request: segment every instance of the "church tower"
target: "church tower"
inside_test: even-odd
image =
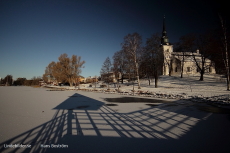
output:
[[[169,39],[168,39],[165,25],[165,17],[164,15],[163,22],[163,27],[161,41],[161,45],[169,45]]]
[[[163,53],[164,59],[163,67],[163,71],[162,74],[165,75],[169,75],[170,71],[172,71],[171,56],[172,56],[171,54],[173,51],[173,45],[170,44],[169,41],[166,30],[165,20],[165,16],[164,15],[163,22],[163,27],[161,41],[161,45]]]

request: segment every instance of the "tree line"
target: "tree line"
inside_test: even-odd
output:
[[[69,56],[66,53],[62,54],[61,54],[57,62],[51,61],[53,62],[49,63],[45,70],[45,72],[43,75],[43,80],[48,83],[53,82],[57,83],[55,84],[63,83],[67,83],[71,86],[75,85],[79,83],[79,79],[78,79],[82,70],[80,69],[84,68],[83,64],[84,66],[85,61],[81,61],[81,56],[73,55],[71,56],[73,57],[67,57]]]
[[[128,34],[128,35],[124,37],[124,42],[121,44],[122,48],[121,50],[114,53],[113,58],[113,63],[112,65],[109,57],[106,58],[105,62],[104,62],[100,72],[102,76],[106,76],[104,74],[108,73],[112,71],[115,75],[117,81],[118,80],[119,82],[119,77],[121,77],[120,81],[123,83],[124,78],[127,78],[132,81],[137,80],[139,90],[141,87],[139,78],[149,78],[154,77],[155,81],[155,85],[157,88],[157,85],[158,79],[161,74],[160,70],[163,62],[163,52],[161,52],[160,43],[161,38],[160,37],[158,33],[154,34],[149,38],[147,39],[146,44],[143,48],[142,43],[142,39],[141,35],[137,33],[132,33],[134,34]],[[109,79],[104,78],[104,81],[105,80],[109,81]]]
[[[41,80],[42,82],[42,78],[40,77],[34,77],[29,80],[25,79],[27,78],[22,78],[20,77],[15,80],[13,80],[13,76],[11,75],[7,75],[5,78],[0,80],[0,85],[3,86],[13,86],[11,85],[16,86],[30,86],[39,85],[40,83]]]
[[[13,76],[12,75],[8,75],[3,79],[0,80],[0,85],[3,86],[19,85],[27,86],[40,85],[41,82],[50,83],[50,82],[58,84],[61,83],[67,83],[71,86],[75,85],[79,83],[80,83],[80,77],[81,69],[85,67],[83,66],[85,62],[81,60],[81,56],[73,55],[71,57],[67,57],[69,56],[65,53],[60,55],[57,62],[51,61],[53,62],[49,63],[45,70],[45,72],[42,77],[33,77],[30,81],[25,78],[17,78],[17,80],[13,80]]]
[[[11,75],[6,75],[6,76],[3,80],[1,77],[0,84],[2,86],[9,86],[13,84],[13,76]]]
[[[20,85],[27,86],[35,86],[40,85],[40,82],[44,80],[41,79],[43,78],[39,76],[37,77],[34,76],[32,79],[28,80],[25,78],[17,78],[17,80],[15,80],[13,84],[17,86],[19,85],[20,87]]]

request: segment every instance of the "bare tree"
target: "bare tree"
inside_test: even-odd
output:
[[[4,80],[1,78],[0,81],[0,87],[2,85]]]
[[[56,83],[58,83],[61,81],[66,81],[71,85],[69,86],[73,86],[73,83],[77,84],[76,83],[76,79],[79,75],[81,72],[81,68],[83,68],[83,63],[84,65],[85,61],[81,61],[81,57],[76,55],[72,55],[72,56],[70,59],[67,54],[61,54],[59,58],[58,57],[59,61],[55,63],[56,62],[51,62],[46,68],[45,73],[43,76],[43,78],[49,77],[58,82]]]
[[[203,81],[204,79],[204,75],[206,71],[210,69],[210,67],[212,67],[214,63],[210,59],[212,55],[211,53],[212,47],[212,43],[211,37],[212,37],[210,33],[206,32],[197,39],[197,45],[199,49],[195,53],[193,49],[192,55],[196,65],[197,69],[198,70],[200,74],[200,79],[198,80]]]
[[[76,81],[79,77],[82,71],[82,68],[84,68],[83,63],[84,65],[85,61],[81,61],[81,56],[79,56],[73,55],[71,61],[72,67],[71,67],[73,75],[74,74],[72,78],[74,83],[75,83],[75,87],[77,82],[78,81]]]
[[[158,86],[159,75],[161,75],[163,66],[163,61],[164,61],[163,57],[163,53],[160,46],[161,39],[159,35],[160,34],[154,34],[149,38],[147,39],[146,44],[144,57],[144,61],[146,61],[147,65],[147,67],[146,67],[149,74],[147,75],[152,75],[154,77],[155,81],[155,88],[159,87]]]
[[[46,74],[43,74],[42,79],[45,80],[43,81],[47,83],[48,82],[48,78]]]
[[[42,77],[38,76],[39,77],[33,76],[35,77],[31,78],[31,85],[40,85],[40,81],[42,81]]]
[[[43,74],[43,79],[48,82],[54,81],[55,79],[53,72],[53,70],[56,64],[53,60],[50,64],[49,62],[49,64],[46,68],[45,70],[45,74]]]
[[[25,85],[26,78],[16,78],[18,79],[14,81],[14,85]]]
[[[222,16],[219,13],[220,23],[221,21],[221,26],[223,33],[222,37],[223,49],[223,59],[226,71],[227,83],[226,81],[227,85],[227,90],[230,90],[230,83],[229,85],[230,78],[230,74],[229,59],[229,55],[228,42],[227,33],[227,29],[226,20],[224,20]]]
[[[74,82],[77,83],[75,82],[77,77],[81,72],[81,68],[83,68],[83,63],[84,65],[85,61],[81,61],[81,57],[80,56],[72,55],[71,59],[70,57],[69,59],[67,54],[62,54],[59,58],[59,64],[60,62],[59,69],[60,70],[62,70],[61,74],[65,77],[66,77],[71,87],[72,87]]]
[[[64,70],[61,62],[56,62],[53,68],[53,69],[52,73],[54,77],[57,82],[57,83],[62,82],[68,82],[67,77],[64,72]]]
[[[3,82],[5,85],[6,86],[11,86],[13,82],[13,76],[11,75],[7,75],[3,80]]]
[[[113,56],[113,69],[116,77],[119,82],[119,77],[121,77],[121,81],[123,85],[123,82],[124,76],[127,70],[127,58],[126,58],[124,50],[120,50],[120,51],[115,52]]]
[[[34,80],[25,80],[24,85],[29,86],[31,86],[33,81]]]
[[[180,41],[177,46],[176,49],[178,51],[182,52],[182,54],[179,54],[177,55],[181,62],[181,78],[183,78],[184,69],[184,65],[186,57],[190,55],[185,54],[187,53],[185,52],[192,52],[196,49],[194,48],[195,46],[196,36],[193,34],[188,34],[180,37]]]
[[[93,79],[94,89],[95,90],[96,90],[96,86],[98,81],[96,74]]]
[[[109,88],[109,83],[111,82],[111,78],[110,74],[112,66],[111,62],[109,57],[107,57],[103,64],[100,72],[102,80],[106,82],[107,84],[108,82],[108,90]]]
[[[146,49],[143,50],[144,52],[141,59],[140,63],[139,72],[141,78],[147,78],[149,86],[151,85],[151,79],[153,79],[153,67],[152,69],[151,65],[152,67],[150,57],[148,51],[147,53]]]
[[[142,88],[140,86],[139,73],[138,69],[139,70],[138,62],[140,55],[139,57],[139,52],[140,54],[142,47],[141,49],[142,40],[141,36],[137,33],[132,33],[134,34],[128,34],[128,35],[124,37],[124,43],[122,44],[122,48],[126,53],[128,56],[126,57],[129,57],[129,64],[130,66],[134,65],[134,72],[135,72],[138,83],[138,89]]]
[[[113,71],[115,75],[116,81],[117,79],[117,84],[118,90],[119,92],[119,86],[120,78],[123,85],[124,73],[124,57],[123,53],[124,54],[123,50],[120,51],[118,51],[114,53],[113,58]]]

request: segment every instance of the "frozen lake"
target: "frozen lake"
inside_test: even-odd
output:
[[[216,109],[220,111],[213,111],[213,108],[204,104],[197,104],[187,101],[167,100],[147,98],[143,99],[136,97],[114,94],[108,94],[77,91],[49,91],[45,88],[19,87],[0,87],[0,152],[74,152],[153,152],[219,152],[230,151],[229,145],[230,137],[230,116],[228,110]]]

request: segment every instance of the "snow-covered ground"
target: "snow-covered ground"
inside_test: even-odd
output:
[[[216,102],[220,104],[230,104],[230,92],[225,89],[227,89],[226,84],[226,79],[219,75],[215,74],[204,74],[204,81],[199,81],[199,75],[186,75],[182,78],[179,76],[161,76],[158,83],[158,88],[155,88],[154,81],[153,79],[149,85],[148,79],[144,80],[144,79],[140,80],[141,85],[141,89],[138,89],[136,81],[134,84],[134,93],[133,90],[133,83],[127,81],[123,84],[119,84],[120,87],[118,92],[117,84],[110,84],[110,91],[107,91],[107,87],[101,89],[100,86],[105,83],[101,82],[97,83],[95,88],[95,84],[81,84],[79,89],[84,90],[97,92],[112,93],[116,93],[126,95],[145,96],[158,98],[177,99],[193,99],[193,101],[204,102],[202,101],[212,102]],[[53,86],[53,88],[63,88],[73,90],[78,90],[78,87],[59,87]]]
[[[17,87],[0,87],[0,152],[84,152],[182,152],[229,152],[230,130],[229,109],[210,106],[185,100],[171,99],[155,99],[152,97],[140,97],[147,99],[146,102],[138,102],[139,98],[133,103],[131,98],[138,98],[137,96],[114,94],[108,94],[97,92],[88,92],[77,90],[55,91],[51,91],[47,88]],[[173,82],[171,78],[163,77],[159,83],[159,92],[165,92],[165,87]],[[129,103],[120,103],[116,102],[119,99],[129,99]],[[216,83],[219,89],[224,91],[224,83]],[[32,148],[20,148],[16,144],[28,145]],[[131,90],[131,86],[123,86],[122,89],[127,90]],[[196,81],[191,77],[191,82],[194,80],[194,89],[203,87],[195,86]],[[149,88],[145,86],[141,90],[147,89],[156,90],[155,88]],[[207,78],[205,89],[208,85],[208,90],[210,90]],[[177,92],[190,92],[185,88],[187,90],[182,90]],[[156,104],[153,107],[145,104]],[[178,83],[177,77],[173,83]],[[109,104],[115,104],[111,107]],[[55,149],[51,147],[60,147]],[[84,87],[89,89],[92,87]],[[16,148],[12,148],[13,144]],[[114,102],[109,102],[109,99]],[[179,84],[178,86],[183,87]]]
[[[144,80],[144,79],[140,80],[141,88],[142,89],[138,89],[137,84],[135,81],[134,89],[137,93],[138,91],[147,92],[152,92],[174,94],[179,94],[184,93],[188,95],[189,96],[202,95],[205,97],[209,97],[221,95],[226,94],[230,94],[230,92],[225,89],[227,89],[226,84],[226,78],[223,78],[219,75],[209,74],[205,74],[204,77],[204,81],[199,81],[199,75],[193,75],[189,76],[185,74],[183,78],[180,78],[180,76],[160,76],[160,78],[158,84],[158,88],[155,88],[154,81],[153,79],[149,85],[148,79]],[[94,84],[93,83],[91,88],[89,84],[82,84],[80,85],[80,89],[84,89],[93,90],[95,89],[100,91],[101,90],[105,90],[108,88],[100,88],[100,85],[104,83],[100,82],[96,84],[96,89]],[[131,82],[126,82],[123,84],[119,83],[120,89],[121,91],[132,92],[133,88],[133,83]],[[59,88],[74,89],[78,89],[78,87],[74,87],[56,86],[50,86],[52,87]],[[110,83],[110,88],[112,91],[116,89],[117,89],[117,85],[111,84]]]
[[[153,79],[149,87],[149,85],[148,80],[140,80],[141,85],[141,89],[138,89],[137,84],[136,82],[135,85],[135,91],[148,91],[152,92],[173,93],[185,93],[189,95],[194,95],[201,94],[205,96],[213,96],[225,94],[229,94],[229,91],[226,90],[226,83],[225,78],[221,78],[221,76],[217,75],[204,75],[204,81],[199,81],[199,77],[198,75],[192,76],[184,75],[183,79],[178,76],[160,76],[160,78],[158,84],[158,88],[155,88],[154,81]],[[130,92],[133,88],[132,82],[129,83],[119,84],[121,86],[120,90]],[[93,87],[89,87],[89,84],[84,84],[79,87],[82,89],[95,89],[94,85],[91,86]],[[118,88],[113,85],[115,84],[110,84],[110,89],[115,89]],[[100,90],[100,88],[101,82],[95,87],[99,90]]]

